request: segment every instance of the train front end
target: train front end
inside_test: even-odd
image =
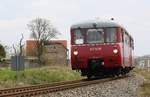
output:
[[[98,22],[94,23],[93,22],[91,23],[87,23],[75,25],[74,24],[71,28],[71,65],[73,70],[80,70],[83,76],[87,76],[89,77],[93,75],[96,76],[98,76],[104,73],[105,72],[106,74],[108,69],[109,71],[109,72],[115,68],[118,68],[122,66],[122,45],[120,41],[121,41],[121,30],[119,26],[118,25],[111,22],[109,23]]]

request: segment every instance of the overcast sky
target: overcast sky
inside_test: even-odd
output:
[[[40,17],[45,18],[51,20],[52,23],[62,34],[59,39],[65,39],[70,40],[70,34],[69,29],[72,24],[85,20],[92,19],[99,17],[99,19],[110,19],[111,17],[115,18],[115,21],[123,25],[133,37],[135,41],[135,55],[145,55],[150,54],[150,4],[150,0],[0,0],[0,39],[1,43],[11,46],[14,43],[18,43],[19,40],[21,36],[21,33],[24,33],[25,39],[29,39],[29,37],[30,33],[27,28],[27,23],[33,19],[37,18],[35,17]]]

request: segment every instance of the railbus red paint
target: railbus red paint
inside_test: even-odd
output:
[[[133,50],[134,48],[133,39],[126,29],[120,25],[112,21],[101,21],[97,20],[95,21],[90,21],[78,23],[71,26],[71,65],[73,70],[80,70],[82,75],[82,76],[86,76],[89,78],[93,76],[110,75],[114,75],[125,74],[127,73],[134,68],[133,61]]]

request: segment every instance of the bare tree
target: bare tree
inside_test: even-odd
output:
[[[17,50],[14,44],[13,43],[14,55],[18,55],[17,52]]]
[[[36,44],[37,52],[38,61],[39,65],[42,63],[41,56],[43,54],[43,50],[44,42],[47,41],[51,40],[52,38],[56,38],[58,34],[60,34],[53,26],[50,22],[49,20],[42,18],[37,18],[33,20],[27,25],[29,29],[31,32],[31,37],[36,40]]]
[[[14,44],[13,43],[13,47],[15,55],[23,56],[23,50],[24,44],[22,44],[24,37],[22,33],[22,36],[20,40],[18,45],[17,46],[16,48]]]
[[[24,38],[23,33],[22,36],[19,42],[19,50],[20,48],[19,56],[22,56],[23,54],[23,50],[24,44],[22,44],[22,42]]]

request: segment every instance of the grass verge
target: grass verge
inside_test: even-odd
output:
[[[69,68],[67,67],[44,67],[40,68],[28,69],[22,72],[19,72],[18,77],[17,79],[16,72],[17,71],[11,71],[10,69],[6,68],[0,69],[0,87],[3,88],[7,88],[19,86],[23,86],[32,85],[48,83],[62,81],[72,80],[79,79],[81,78],[80,73],[73,71]]]
[[[150,69],[149,71],[144,69],[140,69],[136,68],[135,70],[134,68],[134,72],[137,74],[141,75],[146,79],[144,83],[140,86],[139,90],[139,94],[140,96],[144,96],[147,97],[148,96],[149,97],[150,95]]]

